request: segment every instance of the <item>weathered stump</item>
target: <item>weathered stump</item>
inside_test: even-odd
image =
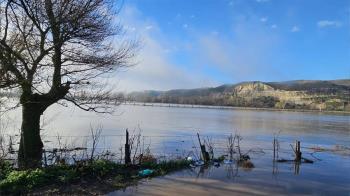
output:
[[[126,136],[125,151],[125,163],[126,165],[130,165],[131,163],[131,154],[130,150],[129,137],[129,133],[127,128],[126,130]]]
[[[207,163],[210,161],[210,157],[208,151],[207,153],[206,148],[204,144],[202,145],[200,138],[199,133],[197,133],[198,140],[200,145],[202,157],[204,162]]]

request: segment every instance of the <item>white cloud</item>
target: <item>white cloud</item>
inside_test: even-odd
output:
[[[135,32],[139,34],[143,43],[143,47],[139,54],[138,60],[140,63],[136,66],[131,68],[126,72],[119,72],[116,76],[117,90],[124,91],[147,90],[147,89],[164,90],[178,88],[192,88],[218,85],[225,81],[237,82],[251,80],[269,80],[272,74],[278,76],[283,74],[271,64],[271,58],[274,59],[276,51],[279,51],[280,41],[280,37],[276,31],[272,31],[268,28],[262,26],[258,16],[247,22],[246,18],[237,17],[233,23],[231,35],[219,34],[216,29],[206,32],[194,30],[190,32],[194,39],[190,42],[178,40],[173,40],[166,35],[155,21],[149,20],[134,7],[126,6],[123,13],[120,17],[127,20],[123,22],[129,26],[138,27]],[[179,51],[185,51],[188,55],[196,57],[191,60],[191,64],[180,64],[171,57]],[[220,74],[220,78],[214,76],[207,70],[213,70]],[[152,25],[152,31],[146,31],[144,30],[147,25]],[[278,27],[272,24],[271,28]]]
[[[153,28],[153,26],[152,25],[148,25],[144,28],[147,30],[149,30]]]
[[[297,26],[293,26],[291,29],[291,32],[299,32],[300,30],[301,29]]]
[[[183,24],[183,28],[188,28],[188,24]]]
[[[278,26],[275,24],[271,25],[272,30],[273,29],[276,29]]]
[[[268,18],[267,17],[263,17],[259,19],[261,20],[260,21],[264,23],[268,21]]]
[[[120,16],[122,24],[130,26],[144,27],[145,30],[148,26],[152,26],[152,31],[147,31],[139,29],[136,29],[135,33],[139,36],[142,43],[142,48],[136,60],[139,62],[136,66],[132,67],[125,71],[119,71],[114,78],[110,79],[116,84],[116,91],[128,91],[126,92],[144,90],[165,90],[177,88],[192,88],[219,85],[214,80],[207,76],[200,74],[200,71],[195,71],[195,75],[193,71],[188,71],[186,66],[177,64],[170,59],[169,55],[178,48],[180,43],[170,40],[166,36],[159,27],[156,22],[148,20],[137,8],[130,6],[125,6]]]
[[[323,20],[319,21],[318,21],[317,25],[319,28],[334,27],[341,27],[342,25],[343,24],[339,21]]]
[[[233,37],[217,36],[206,34],[199,36],[198,53],[192,55],[201,57],[199,60],[199,64],[206,64],[210,65],[232,81],[265,80],[269,80],[272,74],[280,75],[276,69],[270,63],[274,53],[278,49],[280,41],[280,37],[275,33],[268,30],[255,22],[249,23],[243,19],[235,22],[233,28]]]
[[[203,49],[199,52],[202,53],[202,56],[208,58],[211,62],[212,63],[222,68],[226,69],[227,67],[232,66],[232,59],[229,51],[231,50],[230,45],[226,42],[215,36],[202,36],[200,37],[199,38],[199,44],[201,49]]]

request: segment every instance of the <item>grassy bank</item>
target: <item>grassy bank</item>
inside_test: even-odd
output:
[[[176,160],[157,163],[147,162],[140,165],[127,166],[122,164],[118,164],[107,160],[95,160],[91,162],[88,161],[73,165],[60,165],[30,170],[17,170],[5,162],[1,163],[0,174],[0,195],[40,194],[102,194],[134,184],[139,180],[143,178],[164,175],[172,171],[186,168],[189,166],[189,162],[184,160]],[[146,176],[140,176],[138,172],[144,169],[151,169],[153,173]]]

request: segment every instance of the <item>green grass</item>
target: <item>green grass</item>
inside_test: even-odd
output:
[[[138,176],[138,171],[145,169],[150,169],[155,170],[151,176],[155,176],[164,175],[170,172],[188,167],[189,162],[184,160],[177,160],[158,163],[144,163],[139,166],[129,166],[129,167],[106,160],[96,160],[91,162],[84,162],[73,165],[60,165],[30,170],[17,170],[11,167],[9,164],[5,163],[0,164],[1,169],[0,176],[0,195],[5,194],[24,194],[40,188],[53,185],[57,187],[64,186],[73,183],[79,184],[82,180],[95,181],[103,182],[106,179],[113,179],[113,183],[117,189],[119,187],[124,187],[142,178],[143,177]]]

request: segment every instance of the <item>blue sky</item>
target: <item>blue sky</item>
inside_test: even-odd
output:
[[[188,88],[201,87],[255,80],[270,81],[280,81],[302,79],[321,79],[321,80],[350,78],[350,0],[185,0],[124,0],[118,20],[125,28],[127,36],[141,41],[142,47],[137,58],[138,65],[117,75],[119,88],[126,91],[151,89],[162,90],[177,88]]]

